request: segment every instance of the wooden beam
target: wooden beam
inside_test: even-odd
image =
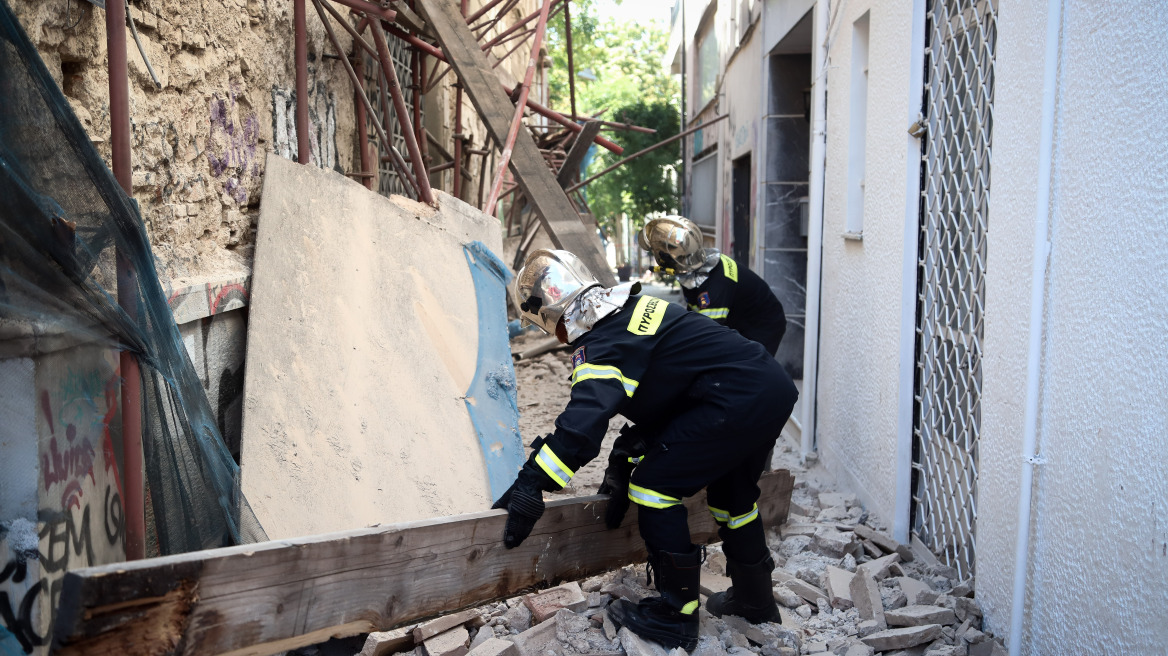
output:
[[[522,134],[516,141],[510,164],[510,169],[555,246],[573,252],[583,261],[602,284],[609,286],[616,285],[615,276],[609,268],[598,236],[581,222],[572,203],[545,163],[530,135]],[[500,82],[489,62],[458,10],[458,4],[446,0],[420,0],[416,6],[437,37],[443,52],[459,77],[473,105],[499,147],[506,142],[515,106],[500,89]]]
[[[584,124],[583,130],[575,135],[575,139],[557,175],[557,181],[562,188],[566,188],[576,182],[576,176],[580,173],[579,167],[591,146],[594,139],[602,127],[601,123],[597,121],[590,121]]]
[[[501,540],[506,513],[499,510],[163,557],[75,570],[65,575],[54,632],[54,654],[147,654],[263,656],[339,637],[385,629],[511,596],[531,587],[590,576],[645,559],[645,548],[638,534],[635,504],[618,530],[605,529],[606,495],[549,500],[545,514],[527,540],[518,549],[504,549]],[[793,483],[789,471],[766,472],[760,481],[760,516],[769,527],[786,520]],[[710,543],[719,539],[702,493],[686,501],[693,542]]]

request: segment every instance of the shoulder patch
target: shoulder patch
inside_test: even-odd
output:
[[[627,328],[630,333],[643,336],[654,335],[657,331],[664,317],[669,302],[650,296],[642,296],[636,306]]]
[[[705,309],[709,307],[711,302],[710,299],[709,292],[702,292],[698,298],[698,309]]]
[[[723,254],[720,257],[722,262],[724,275],[733,282],[738,282],[738,273],[737,264],[733,259]]]
[[[572,359],[572,365],[574,369],[586,363],[585,346],[581,346],[573,352]]]

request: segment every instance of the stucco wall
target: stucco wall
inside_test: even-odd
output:
[[[899,117],[907,115],[910,49],[907,26],[912,22],[911,2],[871,1],[845,4],[837,24],[828,31],[832,39],[828,76],[827,141],[824,209],[820,365],[818,384],[818,447],[825,465],[856,493],[871,512],[890,524],[895,501],[898,370],[905,192],[905,128]],[[866,191],[862,242],[842,239],[845,226],[850,94],[850,64],[853,22],[870,10],[869,76],[866,147]]]
[[[1092,653],[1162,653],[1168,637],[1163,611],[1168,604],[1168,479],[1164,475],[1168,449],[1168,378],[1162,370],[1168,359],[1168,202],[1168,108],[1162,90],[1168,75],[1168,52],[1163,39],[1168,23],[1158,2],[1103,4],[1079,0],[1064,3],[1050,231],[1052,249],[1047,283],[1039,445],[1048,463],[1037,468],[1033,504],[1027,626],[1022,653],[1052,653],[1069,635],[1107,637],[1091,646]],[[978,527],[978,595],[986,606],[988,627],[1002,633],[1008,628],[1025,378],[1039,109],[1045,11],[1031,2],[1002,2],[989,251],[983,440]]]

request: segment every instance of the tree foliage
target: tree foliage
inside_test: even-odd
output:
[[[620,156],[598,148],[588,170],[595,173],[620,159],[676,134],[679,129],[679,84],[662,65],[668,39],[667,27],[659,22],[639,23],[596,20],[592,0],[572,0],[571,13],[577,112],[583,116],[607,110],[601,118],[656,129],[654,134],[626,131],[611,133],[611,138],[625,148]],[[646,214],[675,211],[678,206],[676,187],[676,170],[680,164],[677,147],[667,146],[638,158],[602,177],[585,188],[589,206],[602,225],[608,226],[624,212],[639,225]],[[547,41],[553,65],[549,73],[549,90],[553,107],[567,114],[570,110],[566,38],[562,12],[549,26]]]

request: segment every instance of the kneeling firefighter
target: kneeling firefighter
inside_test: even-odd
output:
[[[637,424],[619,437],[600,491],[612,495],[606,520],[610,529],[619,526],[629,500],[638,505],[639,529],[649,554],[649,573],[660,595],[635,604],[622,600],[611,607],[614,621],[667,647],[695,648],[698,635],[700,549],[691,542],[683,499],[706,489],[710,511],[719,525],[733,588],[708,600],[707,607],[714,615],[735,614],[754,622],[780,621],[769,578],[774,568],[756,503],[765,459],[797,400],[797,390],[787,373],[762,346],[676,305],[640,293],[637,282],[604,289],[576,257],[567,251],[539,250],[532,253],[516,277],[514,296],[524,319],[573,346],[570,401],[555,422],[555,432],[533,443],[534,451],[509,490],[494,506],[509,510],[503,541],[509,549],[522,543],[544,511],[543,492],[563,488],[578,470],[598,455],[610,418],[619,414]],[[634,467],[627,456],[644,454]]]
[[[741,333],[746,338],[762,344],[773,356],[776,352],[787,327],[783,306],[763,279],[747,268],[740,268],[735,260],[712,248],[704,248],[700,227],[682,216],[667,216],[648,220],[639,234],[640,246],[653,254],[660,270],[676,275],[689,308]]]

